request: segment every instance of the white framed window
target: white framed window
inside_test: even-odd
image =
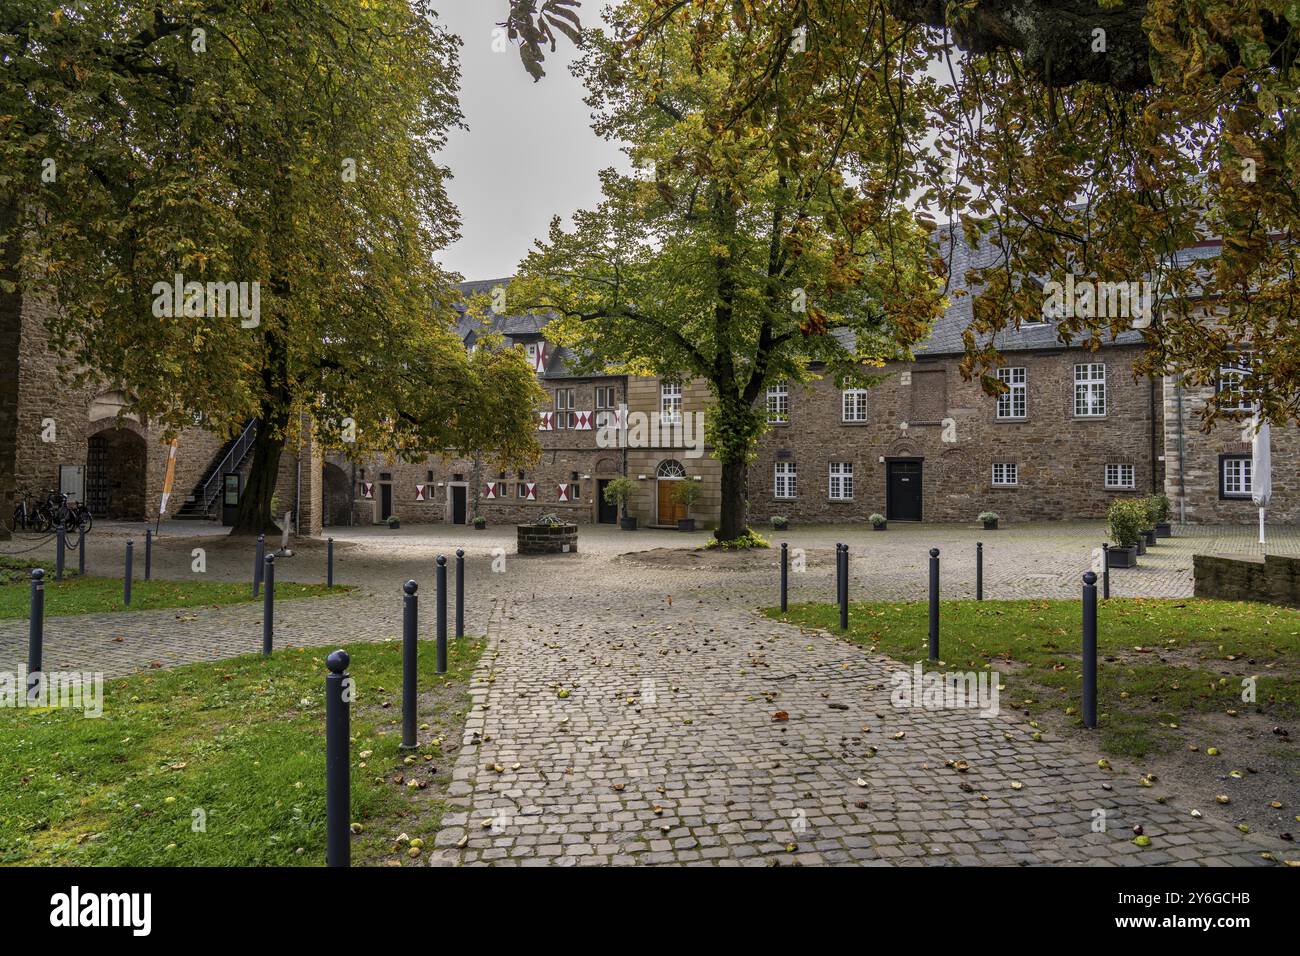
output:
[[[1012,487],[1018,485],[1018,465],[1014,463],[997,462],[992,464],[992,485],[996,487]]]
[[[615,386],[597,386],[595,389],[595,408],[599,410],[615,408],[616,394],[616,390]]]
[[[678,424],[681,420],[682,396],[682,385],[678,383],[662,383],[661,388],[661,422],[668,424]]]
[[[1222,456],[1220,469],[1221,479],[1220,493],[1222,498],[1249,498],[1253,490],[1252,478],[1253,462],[1249,456]]]
[[[842,398],[842,422],[867,422],[867,389],[843,389]]]
[[[576,425],[576,417],[574,413],[575,403],[575,390],[571,388],[556,389],[555,396],[555,408],[554,429],[573,429]]]
[[[1105,467],[1105,488],[1122,490],[1135,488],[1135,468],[1134,464],[1108,463]]]
[[[853,499],[853,464],[849,462],[830,462],[829,467],[829,499],[837,501],[849,501]]]
[[[1249,371],[1250,361],[1249,356],[1242,356],[1237,364],[1219,367],[1216,383],[1216,392],[1220,411],[1253,413],[1254,406],[1246,397],[1243,391],[1243,382]]]
[[[1074,366],[1074,416],[1079,417],[1104,417],[1107,413],[1106,378],[1106,367],[1104,363],[1085,363]]]
[[[516,486],[517,490],[517,498],[526,500],[528,496],[527,491],[527,483],[522,480],[518,481]]]
[[[783,461],[775,463],[774,497],[780,499],[792,499],[796,497],[796,467],[794,462]]]
[[[766,396],[767,422],[774,424],[787,424],[789,419],[789,390],[788,383],[783,382],[768,387]]]
[[[998,368],[997,373],[998,380],[1007,385],[1007,391],[997,396],[996,418],[1001,419],[1021,419],[1026,417],[1027,409],[1027,376],[1025,367],[1016,367],[1012,368]]]

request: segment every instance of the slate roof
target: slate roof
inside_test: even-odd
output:
[[[542,338],[542,328],[553,317],[548,314],[488,314],[482,320],[468,316],[461,305],[457,309],[461,314],[457,327],[462,340],[471,334],[498,333],[520,343],[528,343]],[[572,377],[573,354],[568,348],[549,346],[545,369],[541,377],[545,379]],[[493,279],[460,283],[459,288],[465,297],[489,292],[497,286],[509,286],[511,278]]]

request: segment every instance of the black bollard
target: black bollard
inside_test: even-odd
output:
[[[456,610],[455,637],[458,639],[464,637],[464,549],[457,549],[456,554]]]
[[[849,578],[849,546],[845,544],[842,551],[841,566],[841,580],[839,618],[840,630],[847,630],[848,624]]]
[[[976,569],[976,601],[983,601],[983,547],[982,542],[977,542]]]
[[[265,554],[264,535],[258,534],[256,541],[255,554],[253,571],[252,594],[255,598],[258,595],[264,569],[263,565]]]
[[[417,748],[416,723],[417,719],[418,609],[417,582],[409,580],[404,584],[403,615],[403,728],[401,749],[409,750]]]
[[[126,546],[126,551],[124,581],[124,605],[129,607],[131,600],[131,594],[133,571],[133,540],[128,539]]]
[[[66,533],[64,525],[61,521],[56,530],[56,568],[55,581],[62,581],[65,562],[65,555]]]
[[[266,555],[265,562],[263,604],[263,656],[268,656],[272,655],[273,645],[274,608],[274,555]]]
[[[327,562],[326,581],[327,587],[332,587],[334,582],[334,540],[332,537],[327,539]]]
[[[1083,690],[1082,711],[1084,727],[1091,729],[1097,727],[1097,592],[1096,585],[1097,575],[1089,570],[1083,577],[1083,645],[1082,649],[1083,669]]]
[[[78,546],[78,573],[84,577],[85,571],[85,524],[79,525]]]
[[[152,542],[152,529],[146,529],[145,550],[145,568],[144,579],[147,581],[151,580],[151,564]]]
[[[929,575],[929,661],[939,661],[939,560],[940,550],[933,547],[930,551]]]
[[[435,576],[436,590],[436,657],[437,661],[436,672],[441,675],[447,673],[447,602],[446,587],[447,581],[446,556],[438,555],[436,559],[436,572]]]
[[[349,662],[349,655],[343,650],[336,650],[327,657],[326,663],[330,672],[325,680],[326,766],[327,839],[326,862],[329,867],[350,867],[350,800],[349,703],[344,689],[351,679],[345,672]]]
[[[841,542],[836,544],[835,575],[835,600],[837,605],[841,603],[842,597],[843,575],[842,577],[843,559],[843,552],[844,546]]]
[[[780,607],[782,614],[788,611],[788,544],[782,541],[781,548],[780,581]]]
[[[44,571],[38,567],[31,572],[29,623],[29,642],[27,666],[27,699],[30,706],[38,706],[42,695],[43,667]]]
[[[1103,599],[1110,599],[1110,572],[1108,555],[1109,549],[1109,543],[1104,541],[1102,546],[1103,554]]]

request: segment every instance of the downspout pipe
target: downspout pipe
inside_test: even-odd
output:
[[[1185,438],[1183,388],[1183,377],[1179,374],[1175,388],[1175,393],[1179,470],[1179,516],[1180,524],[1186,524],[1186,494],[1185,471]]]
[[[1149,378],[1150,443],[1150,459],[1151,491],[1154,496],[1162,490],[1158,488],[1156,475],[1157,465],[1156,406],[1156,380],[1154,375]]]

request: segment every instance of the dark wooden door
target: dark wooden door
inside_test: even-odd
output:
[[[611,479],[598,479],[597,483],[598,523],[616,523],[618,519],[617,508],[616,504],[606,502],[604,493]]]
[[[658,523],[662,525],[675,525],[686,516],[686,507],[677,501],[673,493],[678,484],[676,480],[659,479],[657,482],[658,486]]]
[[[467,510],[466,506],[467,498],[467,487],[463,486],[451,486],[450,490],[452,497],[452,523],[457,524],[465,524]]]
[[[381,501],[381,521],[386,521],[392,514],[392,485],[386,483],[380,485]]]
[[[922,461],[916,459],[887,461],[887,520],[912,521],[920,521],[922,517]]]

